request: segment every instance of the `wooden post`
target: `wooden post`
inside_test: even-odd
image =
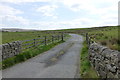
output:
[[[2,48],[2,60],[4,60],[5,53],[6,51],[5,52],[5,47],[3,43]]]
[[[58,42],[59,40],[59,34],[58,36]]]
[[[88,44],[90,47],[91,40],[90,36],[89,38],[88,36]]]
[[[34,43],[34,48],[36,46],[36,42],[35,41],[37,40],[33,39]]]
[[[86,33],[86,41],[88,44],[88,33]]]
[[[64,41],[63,36],[64,38],[63,33],[63,31],[61,37],[63,42]]]
[[[1,61],[5,60],[4,59],[4,55],[2,53],[2,60]]]
[[[54,41],[54,36],[52,36],[52,44]]]
[[[22,41],[18,41],[19,48],[18,51],[19,53],[18,54],[22,52]]]
[[[47,45],[46,35],[45,38],[45,45]]]

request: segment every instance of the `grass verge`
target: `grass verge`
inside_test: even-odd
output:
[[[7,59],[3,61],[2,62],[2,69],[5,69],[12,66],[16,64],[24,61],[30,58],[42,53],[49,50],[50,49],[59,44],[65,41],[60,41],[58,42],[44,46],[34,47],[36,48],[29,49],[22,53],[20,53],[20,54],[13,57]]]
[[[88,58],[88,49],[86,41],[84,41],[83,44],[83,46],[80,57],[81,61],[80,59],[80,72],[81,78],[99,78],[97,75],[96,71],[93,69]]]

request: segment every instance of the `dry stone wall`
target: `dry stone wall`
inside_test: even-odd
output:
[[[2,60],[6,59],[10,57],[12,57],[20,53],[21,51],[21,43],[22,45],[21,41],[15,41],[15,42],[3,44],[4,45],[0,45],[1,49],[0,50],[1,53],[0,53],[2,57]]]
[[[112,50],[106,47],[100,45],[96,43],[92,43],[91,45],[90,43],[89,50],[89,58],[91,63],[96,70],[98,74],[101,78],[119,78],[120,80],[120,52],[116,51],[117,50]]]

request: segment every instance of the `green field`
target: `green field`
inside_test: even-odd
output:
[[[61,33],[56,33],[44,31],[30,31],[28,32],[2,32],[2,44],[11,42],[16,41],[26,40],[38,38],[46,36],[59,35],[61,35]]]

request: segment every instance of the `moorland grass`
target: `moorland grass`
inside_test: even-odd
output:
[[[113,50],[116,50],[120,51],[120,47],[119,49],[120,45],[120,39],[118,33],[118,27],[107,27],[101,30],[100,28],[100,30],[96,30],[89,32],[89,34],[92,40],[96,42],[101,44],[102,45],[106,46]]]
[[[89,28],[85,28],[71,29],[65,29],[60,31],[62,31],[71,33],[75,33],[83,35],[85,35],[85,33],[89,33],[89,34],[91,38],[91,39],[100,44],[106,46],[111,49],[113,50],[117,50],[120,51],[120,37],[119,39],[120,35],[118,35],[120,27],[120,26],[104,26],[102,27],[97,27]]]

